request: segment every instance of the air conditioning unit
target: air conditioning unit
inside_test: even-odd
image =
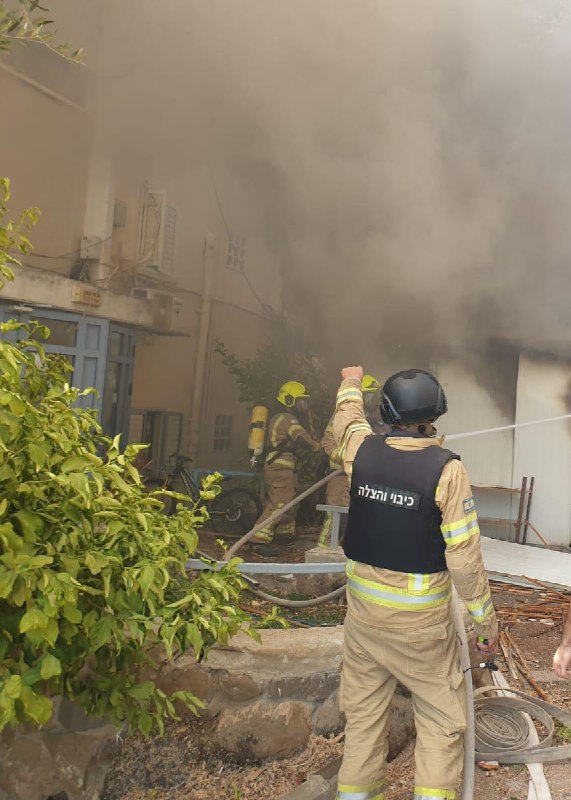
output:
[[[131,289],[131,296],[138,299],[149,301],[151,301],[156,293],[155,290],[143,287],[135,287]]]
[[[167,203],[165,192],[150,189],[146,184],[142,191],[139,239],[138,260],[141,265],[141,269],[167,276],[172,275],[174,266],[176,223],[177,219],[176,209]]]
[[[152,289],[141,287],[136,287],[131,290],[131,295],[139,299],[144,300],[152,304],[152,320],[153,328],[158,331],[167,332],[171,331],[175,326],[176,320],[183,308],[183,300],[179,297]]]

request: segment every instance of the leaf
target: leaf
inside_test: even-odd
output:
[[[148,530],[148,522],[146,517],[145,514],[144,514],[140,512],[136,512],[134,516],[138,522],[144,530],[146,533]]]
[[[94,551],[87,554],[85,558],[85,563],[86,565],[93,575],[99,574],[103,568],[109,565],[109,558],[103,554]]]
[[[138,700],[145,700],[149,698],[153,693],[155,688],[155,684],[151,681],[146,681],[135,685],[129,689],[128,688],[127,694],[131,697]]]
[[[38,471],[44,467],[47,461],[48,457],[48,453],[47,449],[37,444],[28,444],[28,452],[32,460],[36,466],[36,471]]]
[[[7,598],[12,590],[15,581],[17,577],[17,573],[13,570],[8,570],[6,571],[0,572],[0,598]]]
[[[35,693],[33,689],[23,686],[20,698],[23,704],[25,715],[40,725],[44,725],[51,719],[53,706],[51,700],[43,695]]]
[[[149,735],[152,729],[153,721],[152,715],[147,713],[142,715],[139,720],[139,728],[142,734],[146,737]]]
[[[108,643],[111,639],[113,635],[113,619],[109,616],[103,616],[94,624],[90,631],[90,642],[95,652],[96,651]]]
[[[42,679],[41,676],[40,665],[36,664],[35,666],[27,670],[22,672],[22,681],[24,686],[31,686],[38,682]]]
[[[15,583],[12,592],[11,599],[14,605],[19,608],[24,605],[28,596],[28,593],[25,581],[21,578],[18,578]]]
[[[149,591],[155,579],[155,568],[148,564],[141,570],[141,572],[138,579],[142,594],[145,599],[148,595]]]
[[[40,670],[41,678],[48,681],[50,678],[61,675],[62,671],[62,666],[60,661],[54,656],[50,654],[47,654],[42,658]]]
[[[14,516],[19,522],[24,537],[29,540],[35,540],[36,535],[42,532],[44,527],[44,523],[42,517],[35,513],[26,509],[22,509],[14,514]]]
[[[65,474],[71,472],[83,472],[91,468],[93,465],[92,461],[84,456],[71,456],[62,463],[60,467],[60,472]]]
[[[83,617],[82,612],[76,607],[69,603],[65,603],[62,609],[62,613],[65,619],[71,623],[76,624],[81,624]]]
[[[29,631],[42,630],[48,625],[49,619],[37,606],[35,606],[27,611],[22,618],[20,622],[20,632],[25,633]]]
[[[186,626],[186,632],[189,639],[197,655],[201,653],[204,643],[203,638],[196,624],[192,623],[188,623]]]
[[[3,684],[2,690],[9,698],[14,699],[19,698],[22,690],[22,678],[18,675],[11,675]]]

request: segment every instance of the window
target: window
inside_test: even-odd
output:
[[[78,322],[60,319],[45,318],[36,316],[33,319],[50,330],[50,335],[46,341],[50,346],[75,348],[77,340]],[[43,338],[36,333],[31,337],[43,341]]]
[[[227,264],[227,268],[242,271],[245,269],[246,246],[246,238],[234,234],[230,234],[228,243]]]
[[[226,415],[216,415],[215,419],[214,430],[213,451],[225,451],[230,449],[232,440],[232,416]]]

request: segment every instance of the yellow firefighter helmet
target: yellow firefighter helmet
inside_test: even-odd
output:
[[[295,381],[289,381],[284,383],[280,389],[278,394],[277,399],[281,404],[289,408],[293,407],[297,399],[310,397],[307,393],[306,388],[302,383]]]
[[[364,392],[371,393],[381,389],[381,385],[377,379],[370,375],[364,375],[362,379],[362,391]]]

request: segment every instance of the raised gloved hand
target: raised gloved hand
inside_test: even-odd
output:
[[[350,366],[344,367],[341,371],[341,376],[343,380],[349,378],[355,378],[359,380],[362,380],[364,372],[362,366]]]

